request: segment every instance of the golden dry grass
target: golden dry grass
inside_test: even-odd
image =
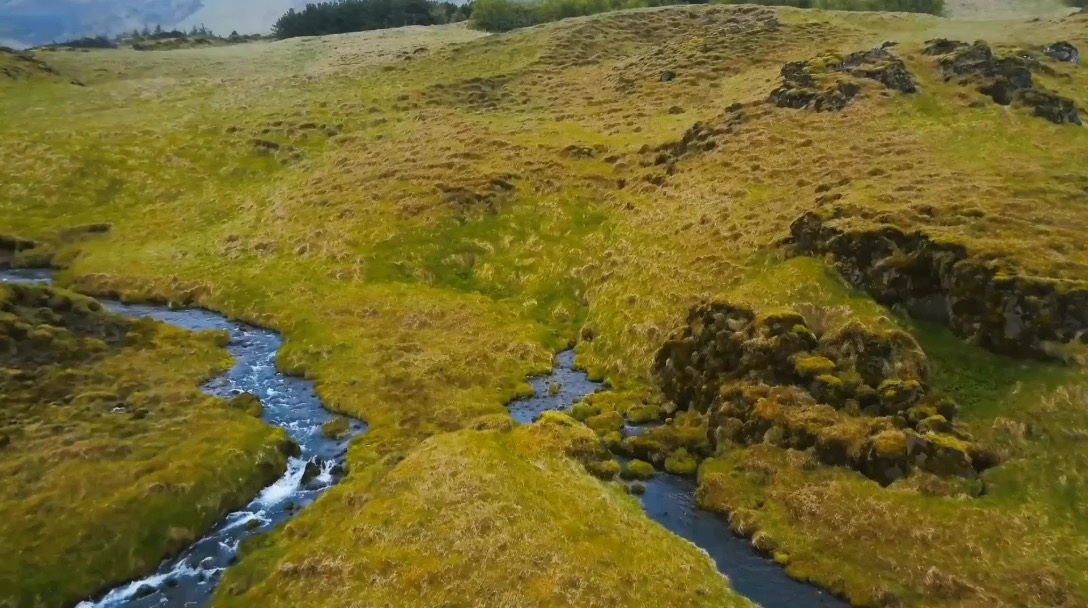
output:
[[[751,606],[748,602],[732,593],[705,553],[650,522],[620,484],[604,484],[588,476],[577,462],[565,456],[581,444],[597,444],[596,435],[568,418],[557,417],[507,431],[463,431],[439,435],[424,442],[401,462],[370,469],[331,491],[332,500],[323,500],[273,538],[258,540],[247,552],[239,567],[229,571],[216,598],[216,606],[283,605],[392,607],[429,605],[514,607],[529,606],[635,607],[640,606]]]

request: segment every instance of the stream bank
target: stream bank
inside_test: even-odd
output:
[[[192,331],[215,329],[228,331],[231,338],[227,349],[236,361],[230,370],[206,383],[201,389],[207,394],[226,399],[249,392],[259,398],[263,407],[262,419],[270,425],[282,428],[299,447],[297,455],[289,460],[286,472],[272,484],[266,487],[244,508],[229,514],[222,522],[176,557],[164,561],[149,576],[117,586],[101,597],[80,602],[79,608],[99,608],[167,606],[199,607],[207,605],[224,570],[236,560],[239,545],[245,538],[274,528],[295,515],[343,477],[347,448],[353,437],[366,431],[365,423],[350,419],[348,432],[334,439],[324,436],[321,427],[335,417],[323,408],[310,380],[286,376],[276,369],[275,359],[283,341],[278,333],[228,319],[214,312],[196,309],[172,310],[164,306],[132,305],[103,301],[104,305],[112,312],[133,317],[147,317]],[[51,272],[39,270],[0,271],[0,282],[51,282]]]
[[[695,498],[696,481],[659,470],[652,478],[645,481],[645,492],[638,497],[647,515],[670,531],[704,550],[712,559],[720,572],[728,577],[734,590],[766,608],[844,608],[847,604],[821,589],[793,579],[776,563],[755,553],[748,541],[735,535],[726,521],[712,513],[697,509]],[[512,402],[509,407],[511,415],[518,423],[529,424],[544,411],[553,410],[565,411],[582,398],[604,388],[603,384],[590,381],[585,373],[574,368],[574,351],[564,351],[556,356],[555,367],[549,375],[533,377],[529,381],[535,392],[534,396]],[[640,434],[647,425],[624,425],[624,436]]]

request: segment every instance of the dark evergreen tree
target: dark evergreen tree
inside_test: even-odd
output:
[[[276,22],[272,30],[277,38],[334,34],[415,25],[430,25],[436,23],[436,16],[449,14],[439,3],[428,0],[342,0],[308,5],[300,11],[291,9]]]

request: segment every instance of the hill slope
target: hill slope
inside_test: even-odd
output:
[[[667,592],[672,606],[729,594],[699,558],[679,549],[600,484],[559,456],[563,440],[538,441],[531,430],[482,431],[555,351],[576,342],[579,363],[613,388],[591,404],[605,445],[661,463],[681,450],[701,460],[699,504],[721,513],[790,571],[866,606],[1084,606],[1088,597],[1085,490],[1083,334],[1088,257],[1082,247],[1088,172],[1081,161],[1088,82],[1082,67],[1043,52],[1060,40],[1088,49],[1085,14],[1026,21],[970,22],[904,14],[843,13],[710,5],[619,12],[488,36],[451,26],[143,55],[128,51],[57,54],[51,61],[88,83],[87,90],[35,89],[0,99],[0,112],[20,118],[0,126],[0,180],[17,186],[0,194],[0,232],[42,239],[66,224],[112,222],[109,238],[61,249],[62,279],[82,291],[171,299],[196,285],[197,303],[276,327],[287,337],[278,365],[314,378],[325,404],[366,419],[372,430],[351,447],[352,473],[341,487],[242,559],[217,598],[221,605],[316,603],[421,606],[435,603],[415,589],[450,589],[453,604],[494,591],[511,605],[561,606],[587,587],[546,584],[495,590],[528,563],[548,581],[574,581],[567,534],[596,529],[626,540],[603,549],[595,605],[640,605]],[[603,421],[648,409],[668,424],[642,438],[621,440]],[[497,517],[527,497],[550,497],[566,509],[534,508],[537,526]],[[487,557],[476,578],[427,557],[462,550]],[[665,558],[685,585],[645,575],[646,562]]]

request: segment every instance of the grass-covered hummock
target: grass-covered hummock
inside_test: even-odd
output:
[[[645,518],[639,505],[618,483],[602,483],[585,474],[581,462],[599,446],[596,436],[565,416],[548,414],[535,424],[506,431],[464,431],[440,435],[425,442],[401,462],[378,465],[353,475],[279,533],[257,539],[244,549],[241,564],[228,572],[215,599],[216,606],[341,606],[346,604],[416,606],[485,604],[498,607],[542,606],[635,607],[648,605],[726,607],[751,605],[732,592],[704,553]]]
[[[286,436],[253,416],[252,403],[244,407],[204,395],[196,387],[231,363],[215,332],[191,333],[148,320],[135,321],[105,312],[96,301],[50,287],[0,284],[0,478],[0,545],[9,548],[0,555],[0,604],[15,606],[66,606],[154,568],[165,557],[184,549],[232,509],[239,508],[285,469]]]

